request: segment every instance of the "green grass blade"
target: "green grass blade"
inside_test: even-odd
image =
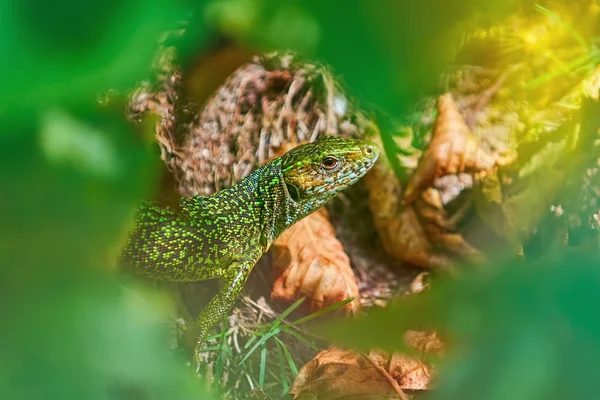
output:
[[[263,389],[264,385],[266,370],[266,364],[267,364],[266,360],[267,354],[267,349],[264,345],[261,351],[261,356],[260,367],[259,380],[258,387]]]
[[[283,390],[283,394],[287,393],[289,389],[289,384],[286,371],[286,366],[284,353],[281,345],[277,338],[275,338],[277,346],[276,345],[279,363],[280,376],[282,383]]]
[[[278,317],[274,320],[270,329],[270,331],[271,331],[277,328],[287,316],[288,316],[305,301],[305,300],[304,296],[290,306]]]
[[[281,348],[288,363],[288,365],[294,377],[298,375],[298,370],[293,358],[287,347],[283,341],[277,337],[275,337],[275,340],[279,348],[280,347]]]
[[[201,353],[214,351],[221,350],[221,347],[219,345],[215,345],[215,346],[208,347],[200,349],[199,352]]]
[[[575,29],[556,13],[546,8],[539,4],[534,4],[537,11],[545,15],[559,25],[574,38],[574,40],[580,44],[583,48],[589,48],[589,44]]]
[[[208,336],[205,338],[204,343],[205,343],[211,340],[216,339],[221,337],[221,332],[219,332],[219,333]]]
[[[565,73],[564,69],[559,68],[549,72],[532,80],[525,85],[523,89],[529,90],[534,89],[538,87],[543,84],[547,83]],[[595,63],[598,61],[599,53],[596,49],[596,51],[590,52],[572,61],[567,64],[569,71],[572,71],[580,67],[590,63]]]
[[[286,325],[287,326],[297,326],[310,321],[321,316],[337,309],[353,301],[354,297],[347,299],[342,301],[328,306],[309,315],[301,318],[293,322]]]
[[[292,329],[286,329],[285,327],[281,329],[283,330],[282,331],[294,337],[312,349],[316,351],[321,351],[316,346],[307,339],[297,332]]]
[[[223,347],[227,345],[225,338],[227,333],[227,329],[228,323],[227,325],[226,321],[224,317],[222,332],[221,330],[218,346],[219,350],[219,354],[216,361],[215,366],[215,380],[220,381],[223,375],[224,366],[226,354]]]
[[[246,343],[244,346],[244,349],[247,349],[257,340],[258,336],[252,336]]]
[[[268,333],[261,337],[261,338],[248,352],[240,362],[239,364],[243,364],[253,353],[256,349],[263,345],[268,339],[280,333],[281,333],[281,329],[278,328],[273,331]]]

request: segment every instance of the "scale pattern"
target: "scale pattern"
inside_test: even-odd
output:
[[[254,265],[275,239],[288,227],[318,209],[338,193],[353,184],[367,172],[378,158],[379,148],[369,141],[327,136],[319,139],[315,142],[299,146],[259,168],[237,184],[208,197],[197,196],[181,200],[181,210],[176,211],[145,202],[139,206],[134,227],[122,252],[120,263],[123,268],[151,279],[173,282],[189,282],[221,277],[221,289],[199,315],[197,323],[197,348],[210,330],[232,306]]]

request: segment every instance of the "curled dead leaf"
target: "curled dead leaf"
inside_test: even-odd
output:
[[[369,206],[384,249],[388,254],[397,259],[423,267],[439,270],[451,270],[456,264],[446,252],[440,251],[445,241],[451,243],[455,249],[461,250],[459,245],[451,242],[450,238],[456,239],[456,235],[450,232],[453,222],[449,221],[438,194],[434,189],[424,192],[414,203],[407,205],[401,204],[402,188],[385,154],[382,152],[378,161],[365,177],[364,181],[369,193]],[[376,136],[373,140],[381,142]],[[471,254],[471,249],[466,253]]]
[[[441,354],[445,348],[435,332],[407,331],[402,338],[408,345],[418,351],[419,357],[398,353],[389,354],[375,349],[368,354],[332,347],[317,354],[314,359],[303,366],[295,380],[290,392],[297,399],[321,398],[334,399],[348,398],[359,399],[376,399],[387,398],[406,399],[403,390],[427,390],[431,388],[435,372],[431,363],[426,358],[432,354]]]
[[[480,167],[491,167],[490,172],[498,165],[503,164],[506,160],[485,153],[474,136],[470,133],[451,98],[442,96],[440,100],[440,108],[449,110],[439,116],[438,131],[458,130],[459,143],[453,143],[451,133],[445,133],[438,138],[438,145],[435,136],[420,162],[417,170],[412,176],[413,193],[409,194],[410,202],[406,202],[407,196],[404,194],[402,184],[385,152],[381,154],[378,161],[365,177],[364,181],[369,193],[369,206],[384,249],[388,254],[397,259],[423,267],[443,271],[452,271],[460,260],[479,265],[486,260],[483,253],[468,243],[457,230],[459,224],[472,206],[468,200],[449,215],[446,209],[447,203],[458,196],[463,189],[472,187],[473,181],[472,171]],[[434,173],[425,178],[424,172],[430,168]],[[371,139],[383,144],[376,134]],[[440,138],[449,142],[440,144]],[[405,159],[402,166],[408,165]],[[441,157],[450,157],[443,161]]]
[[[479,141],[470,131],[451,94],[447,93],[439,97],[438,102],[439,115],[436,122],[432,138],[427,150],[423,156],[405,191],[403,201],[406,205],[417,199],[422,190],[431,186],[437,178],[447,175],[451,175],[464,172],[478,174],[483,174],[497,166],[508,164],[514,160],[515,154],[511,152],[494,154],[485,150],[481,145]]]
[[[316,311],[334,303],[353,297],[355,300],[345,305],[344,310],[350,313],[356,313],[360,307],[359,292],[355,276],[350,265],[350,261],[341,244],[335,236],[335,231],[328,219],[328,215],[325,209],[321,209],[293,225],[278,238],[273,244],[272,249],[275,280],[270,299],[289,302],[305,296],[308,300],[308,305],[311,311]]]
[[[341,399],[350,397],[354,399],[371,400],[384,398],[397,399],[407,399],[397,383],[380,365],[366,355],[348,350],[332,347],[317,354],[314,359],[310,361],[301,368],[289,392],[294,398],[299,400],[316,398],[323,399]]]

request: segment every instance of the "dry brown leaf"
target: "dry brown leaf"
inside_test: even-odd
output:
[[[436,332],[432,331],[418,331],[410,330],[405,332],[403,338],[407,345],[414,349],[422,352],[439,353],[443,352],[444,349],[444,345],[439,338]]]
[[[347,350],[332,347],[317,354],[314,359],[310,361],[301,368],[289,392],[296,399],[345,399],[350,398],[358,400],[393,399],[405,399],[406,397],[396,382],[377,362],[362,354]]]
[[[348,258],[341,243],[336,238],[334,228],[329,221],[326,209],[321,209],[298,222],[283,233],[273,244],[272,249],[275,280],[270,299],[291,302],[302,297],[307,297],[310,311],[316,311],[334,303],[353,297],[356,299],[348,304],[343,308],[350,313],[356,313],[360,307],[358,286]]]
[[[442,207],[435,210],[425,201],[419,201],[406,206],[402,205],[400,201],[402,193],[401,185],[396,176],[384,152],[382,153],[378,161],[366,175],[364,181],[369,193],[369,207],[372,213],[374,222],[380,237],[384,250],[393,257],[422,267],[443,270],[451,269],[454,265],[453,261],[445,254],[438,251],[434,242],[435,238],[429,237],[430,233],[436,232],[438,237],[442,235],[445,229],[432,227],[426,228],[427,224],[434,224],[445,218],[445,212]],[[375,135],[371,140],[382,142]],[[435,213],[441,213],[441,220]],[[419,215],[419,212],[424,214],[425,218]],[[435,211],[433,214],[427,211]]]
[[[431,186],[437,178],[447,175],[451,175],[464,172],[471,173],[484,173],[498,166],[506,164],[514,160],[514,154],[510,153],[502,154],[493,154],[483,149],[479,141],[470,131],[451,94],[447,93],[439,97],[438,102],[439,115],[436,122],[432,138],[427,150],[423,156],[405,191],[403,202],[407,204],[417,199],[422,190]]]
[[[408,345],[422,353],[419,358],[399,353],[390,354],[385,352],[374,350],[368,354],[332,347],[316,355],[314,359],[303,366],[295,380],[290,392],[297,399],[317,398],[322,399],[379,399],[383,398],[406,399],[403,390],[430,390],[434,372],[433,366],[426,359],[427,355],[434,353],[442,353],[444,347],[435,332],[408,331],[404,335],[403,339]]]
[[[438,130],[454,129],[451,122],[445,121],[460,118],[460,128],[455,128],[464,131],[458,136],[463,138],[463,145],[457,150],[449,147],[448,143],[439,145],[437,150],[430,150],[436,146],[435,137],[419,165],[418,169],[413,175],[413,189],[412,201],[406,204],[401,183],[398,179],[385,153],[381,154],[379,160],[363,180],[369,192],[369,204],[384,250],[394,258],[426,268],[448,271],[455,269],[457,260],[462,259],[475,264],[479,264],[486,260],[484,255],[465,240],[457,231],[457,225],[464,217],[470,206],[469,201],[449,216],[444,206],[449,200],[444,200],[442,190],[452,189],[460,193],[464,184],[468,183],[462,171],[471,171],[473,166],[479,167],[482,163],[493,168],[506,160],[487,158],[480,147],[473,147],[476,142],[474,136],[465,130],[466,126],[454,104],[447,106],[448,97],[441,97],[440,102],[442,108],[451,108],[438,120]],[[442,174],[452,173],[456,175],[444,175],[444,178],[458,177],[452,181],[445,182],[446,189],[436,187],[441,180],[435,174],[423,181],[423,169],[427,165],[439,167]],[[454,158],[448,161],[431,164],[431,160],[442,157],[442,148]],[[373,135],[372,140],[381,142],[377,135]],[[424,157],[429,157],[430,162],[423,162]],[[414,178],[417,174],[421,174],[421,178]],[[430,186],[419,186],[423,184]]]

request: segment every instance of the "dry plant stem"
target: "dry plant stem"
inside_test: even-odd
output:
[[[364,352],[360,352],[361,356],[365,358],[386,380],[390,385],[394,391],[398,396],[399,399],[404,400],[408,400],[408,398],[399,386],[395,379],[390,376],[390,374],[385,371],[385,369],[380,366],[375,362],[366,354]]]

